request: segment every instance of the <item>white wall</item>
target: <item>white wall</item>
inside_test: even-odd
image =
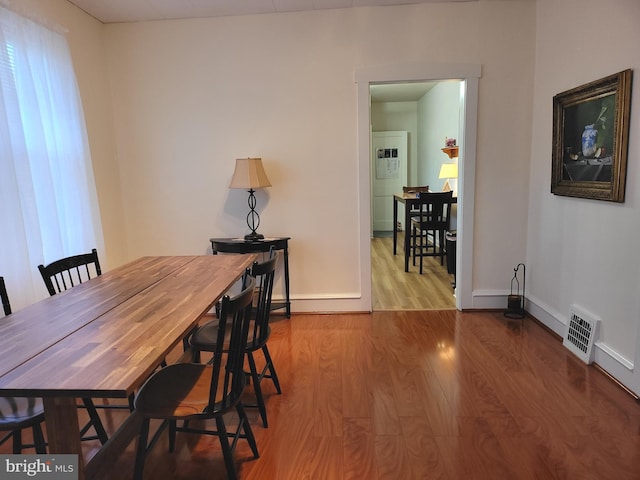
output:
[[[640,333],[639,328],[640,306],[640,256],[636,253],[640,238],[640,201],[638,193],[640,171],[637,160],[640,156],[640,139],[638,135],[640,95],[637,72],[640,65],[640,3],[636,0],[620,0],[605,2],[594,0],[537,0],[536,64],[533,115],[527,248],[527,288],[531,311],[555,330],[563,335],[571,303],[576,304],[602,320],[595,361],[636,392],[640,394]],[[628,68],[636,70],[635,85],[633,89],[626,187],[626,201],[622,204],[557,196],[550,194],[552,135],[552,98],[556,94]],[[590,26],[586,28],[567,28],[571,26]]]
[[[373,132],[388,131],[408,131],[408,169],[409,185],[417,185],[418,179],[418,166],[419,162],[418,151],[417,108],[417,102],[405,101],[407,102],[372,102],[371,107],[371,127]]]
[[[444,180],[439,179],[440,166],[444,163],[457,163],[457,159],[451,159],[442,150],[445,145],[445,138],[456,138],[459,142],[460,100],[460,81],[447,81],[439,83],[422,97],[418,104],[418,128],[421,133],[419,147],[419,155],[421,159],[419,176],[422,183],[430,186],[433,191],[440,191],[444,184]],[[457,180],[449,182],[453,185]]]
[[[87,120],[110,267],[145,254],[207,253],[210,236],[235,236],[246,232],[246,193],[227,189],[235,157],[262,156],[273,186],[257,194],[263,234],[291,236],[291,284],[295,310],[367,310],[362,294],[359,233],[357,99],[354,75],[359,69],[394,64],[475,64],[483,66],[479,87],[474,263],[472,282],[475,298],[496,298],[506,293],[511,268],[525,256],[524,221],[515,226],[505,219],[527,217],[527,155],[513,157],[513,152],[528,151],[533,70],[535,2],[527,0],[442,3],[313,12],[108,25],[103,26],[63,0],[31,1],[31,8],[67,27]],[[456,18],[456,35],[451,35],[451,19]]]
[[[524,258],[524,233],[515,244],[506,234],[514,229],[493,207],[504,203],[504,192],[493,187],[505,164],[526,172],[527,156],[511,157],[520,146],[527,152],[530,121],[531,86],[533,75],[533,19],[534,3],[529,1],[434,4],[175,21],[109,25],[105,28],[118,146],[118,166],[122,179],[126,251],[131,258],[144,254],[205,253],[210,236],[238,235],[245,232],[245,194],[227,189],[235,157],[261,156],[274,187],[258,194],[263,234],[291,236],[291,286],[295,310],[368,310],[361,300],[359,234],[358,229],[356,95],[354,72],[366,66],[413,62],[482,63],[478,164],[481,168],[476,191],[480,194],[476,214],[482,218],[475,232],[481,254],[477,254],[473,288],[504,292],[513,265]],[[518,217],[525,217],[527,173],[512,181],[518,196],[505,207]],[[455,17],[457,35],[451,35],[450,19]],[[504,35],[513,36],[513,41],[503,42]],[[497,140],[505,147],[495,151]]]

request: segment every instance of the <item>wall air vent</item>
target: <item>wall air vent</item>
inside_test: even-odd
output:
[[[569,319],[563,341],[563,345],[587,364],[591,364],[593,361],[594,346],[599,320],[576,306],[571,305]]]

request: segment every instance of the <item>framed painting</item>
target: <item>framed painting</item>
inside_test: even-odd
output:
[[[617,202],[624,202],[627,160],[632,79],[632,70],[626,70],[558,94],[553,97],[553,132],[551,193],[559,195]]]

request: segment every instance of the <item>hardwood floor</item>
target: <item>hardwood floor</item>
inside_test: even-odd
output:
[[[373,238],[371,246],[372,254],[372,285],[373,307],[374,311],[389,310],[438,310],[455,308],[455,300],[451,283],[454,276],[447,273],[446,262],[444,266],[440,264],[440,259],[433,257],[423,257],[423,275],[419,274],[418,267],[410,264],[409,272],[404,272],[404,256],[403,249],[404,233],[400,233],[398,239],[398,254],[393,256],[393,238]]]
[[[272,323],[271,351],[284,392],[278,396],[270,383],[264,383],[270,426],[262,429],[256,409],[248,409],[262,457],[254,461],[245,442],[240,441],[236,455],[239,477],[244,480],[375,480],[452,479],[459,480],[640,479],[640,404],[593,367],[585,366],[563,347],[560,341],[532,320],[509,320],[499,312],[464,312],[448,311],[411,311],[345,315],[294,315],[289,320],[277,315]],[[225,471],[217,438],[178,434],[175,454],[168,453],[165,433],[146,461],[145,479],[165,480],[225,479]],[[123,480],[132,478],[135,441],[104,478]],[[123,413],[115,411],[106,426],[111,432]],[[84,443],[87,456],[92,454],[92,446]],[[11,447],[4,444],[0,453],[7,453]]]

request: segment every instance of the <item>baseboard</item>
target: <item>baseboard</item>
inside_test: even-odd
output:
[[[505,290],[474,290],[472,293],[472,305],[471,309],[506,309],[507,305],[507,297],[509,292]]]
[[[369,311],[369,305],[365,306],[362,295],[354,292],[355,293],[339,294],[307,295],[303,297],[299,296],[292,296],[291,300],[291,311],[295,313],[334,313],[357,312]],[[274,295],[274,302],[276,300]]]
[[[562,315],[556,310],[545,304],[534,297],[528,296],[525,302],[525,307],[528,313],[545,326],[555,333],[561,338],[563,338],[565,333],[568,318]]]

